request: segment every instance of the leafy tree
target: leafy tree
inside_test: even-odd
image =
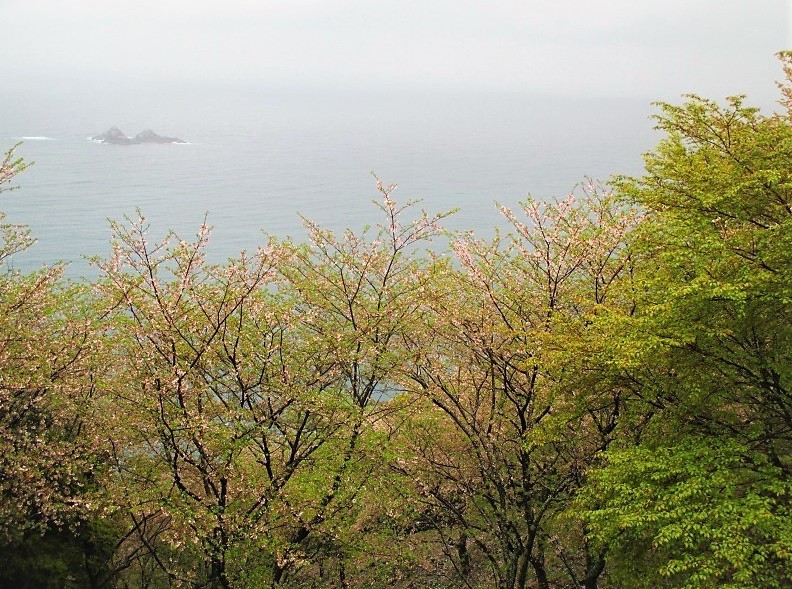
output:
[[[388,378],[400,356],[393,344],[420,295],[412,283],[414,266],[405,251],[435,232],[434,220],[426,217],[403,229],[398,224],[399,210],[383,188],[388,224],[371,243],[348,232],[342,241],[310,224],[314,250],[274,242],[269,249],[215,267],[204,263],[203,255],[209,234],[204,226],[195,243],[149,244],[143,218],[126,228],[114,223],[115,255],[99,264],[106,275],[98,286],[109,317],[106,334],[112,366],[102,406],[106,436],[114,451],[116,500],[134,522],[163,522],[157,539],[194,556],[197,568],[183,558],[174,567],[161,559],[161,566],[176,580],[216,587],[287,583],[303,569],[331,557],[342,580],[353,505],[379,460],[371,460],[374,441],[383,437],[376,428],[386,410],[373,402],[390,388]]]
[[[478,555],[488,563],[496,587],[523,588],[532,582],[548,588],[561,565],[550,561],[560,554],[572,582],[594,588],[604,565],[603,553],[587,553],[582,560],[572,556],[571,546],[558,547],[553,521],[582,480],[584,469],[610,440],[620,401],[609,391],[588,391],[558,360],[558,352],[568,339],[586,336],[591,318],[611,303],[608,292],[629,268],[629,257],[624,249],[625,235],[634,224],[635,212],[621,209],[611,196],[592,187],[579,202],[573,197],[547,205],[531,200],[522,205],[523,220],[510,210],[502,210],[513,227],[513,234],[487,243],[463,236],[453,244],[463,273],[446,269],[449,278],[425,304],[422,328],[413,344],[416,359],[410,375],[414,392],[428,403],[412,425],[414,460],[404,461],[403,470],[417,480],[417,489],[434,513],[434,524],[463,581],[471,584],[471,559]]]
[[[792,360],[792,211],[790,163],[792,159],[792,111],[766,116],[745,105],[743,97],[730,97],[724,105],[692,95],[681,107],[661,103],[657,126],[667,134],[655,151],[646,156],[646,176],[619,180],[621,196],[643,206],[647,214],[636,245],[642,252],[636,275],[639,297],[636,315],[621,323],[621,334],[613,331],[611,366],[619,370],[623,387],[631,392],[633,412],[644,424],[634,446],[627,444],[609,449],[607,467],[596,476],[587,498],[597,507],[588,514],[597,537],[613,546],[624,575],[674,587],[781,587],[790,584],[792,538],[789,527],[792,462]],[[783,91],[789,96],[789,77]],[[784,57],[789,75],[790,57]]]
[[[29,228],[23,225],[5,223],[5,213],[0,213],[0,238],[3,242],[0,246],[0,263],[5,265],[7,260],[15,254],[25,250],[31,246],[35,240],[31,237]],[[24,159],[15,155],[15,150],[21,144],[17,144],[6,152],[0,162],[0,193],[17,189],[19,186],[6,186],[19,174],[26,170],[31,164],[26,163]]]
[[[324,462],[317,465],[311,493],[304,494],[295,506],[300,512],[298,525],[288,538],[285,554],[306,556],[312,550],[334,556],[342,584],[347,584],[344,560],[359,551],[360,538],[351,538],[349,533],[368,487],[376,487],[383,474],[384,462],[400,403],[391,398],[400,391],[398,376],[404,357],[404,334],[411,328],[428,292],[427,278],[422,269],[418,248],[440,233],[439,222],[449,213],[430,216],[423,211],[417,219],[405,223],[405,214],[415,203],[398,204],[392,197],[395,185],[384,185],[378,180],[377,187],[383,202],[377,204],[385,219],[370,238],[368,228],[358,235],[349,230],[339,237],[306,220],[311,242],[307,247],[292,247],[292,254],[280,268],[288,283],[286,289],[295,300],[306,342],[314,343],[332,363],[336,372],[336,402],[344,411],[332,443],[326,445]]]
[[[117,503],[128,511],[136,527],[142,522],[158,522],[159,536],[188,554],[194,553],[194,565],[183,559],[174,568],[161,559],[160,563],[174,579],[228,588],[243,571],[244,552],[259,556],[257,566],[272,569],[272,537],[285,516],[284,490],[297,471],[326,440],[335,408],[325,403],[324,391],[333,384],[328,364],[311,356],[311,347],[300,348],[290,341],[293,312],[269,292],[280,250],[263,250],[219,266],[208,266],[202,258],[209,233],[204,225],[195,243],[180,241],[170,249],[165,243],[149,246],[143,218],[126,229],[114,223],[116,241],[114,257],[100,265],[107,275],[98,287],[113,313],[106,336],[112,344],[109,354],[126,359],[115,363],[105,400],[105,432],[115,451]]]
[[[101,586],[107,561],[88,558],[88,552],[107,549],[104,538],[99,542],[94,523],[98,508],[102,505],[98,481],[103,468],[103,456],[92,437],[86,433],[84,417],[89,415],[94,386],[96,337],[84,287],[61,284],[62,266],[55,266],[25,275],[6,266],[11,256],[33,244],[28,228],[3,222],[0,226],[0,542],[7,564],[0,576],[6,582],[21,586],[31,582],[33,574],[24,563],[35,557],[42,571],[48,571],[48,582],[61,583],[70,575],[83,578],[86,585]],[[9,182],[27,166],[11,148],[0,163],[0,184]]]

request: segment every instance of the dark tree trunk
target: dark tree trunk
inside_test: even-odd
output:
[[[598,589],[598,580],[605,567],[604,550],[593,557],[587,553],[587,562],[586,575],[583,580],[583,589]]]
[[[226,573],[225,561],[224,556],[220,557],[212,557],[210,564],[210,585],[211,589],[230,589],[230,585]]]
[[[455,544],[458,560],[459,560],[460,572],[463,577],[467,577],[471,571],[470,555],[469,554],[467,544],[467,536],[465,532],[461,530],[458,540]]]
[[[531,564],[533,568],[536,577],[537,585],[539,589],[550,589],[549,581],[547,575],[546,568],[545,570],[543,559],[531,559]]]
[[[528,569],[530,562],[530,553],[525,553],[520,559],[519,564],[518,573],[516,578],[515,587],[517,589],[525,589],[527,583]]]

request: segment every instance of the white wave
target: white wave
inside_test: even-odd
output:
[[[53,141],[56,139],[55,138],[44,136],[22,136],[17,138],[17,139],[27,141]]]

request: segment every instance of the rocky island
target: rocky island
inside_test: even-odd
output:
[[[150,129],[142,131],[133,137],[129,137],[118,128],[114,126],[105,132],[91,138],[92,140],[104,143],[119,145],[127,145],[147,143],[157,143],[161,144],[176,143],[188,143],[180,138],[159,135]]]

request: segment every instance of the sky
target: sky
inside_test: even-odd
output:
[[[132,85],[164,80],[172,83],[251,84],[359,89],[478,91],[573,96],[631,96],[665,100],[690,92],[716,98],[744,92],[762,102],[774,102],[780,69],[773,53],[792,46],[789,0],[280,0],[137,0],[122,3],[103,0],[0,0],[0,73],[5,85],[69,79],[91,84],[127,82]]]

